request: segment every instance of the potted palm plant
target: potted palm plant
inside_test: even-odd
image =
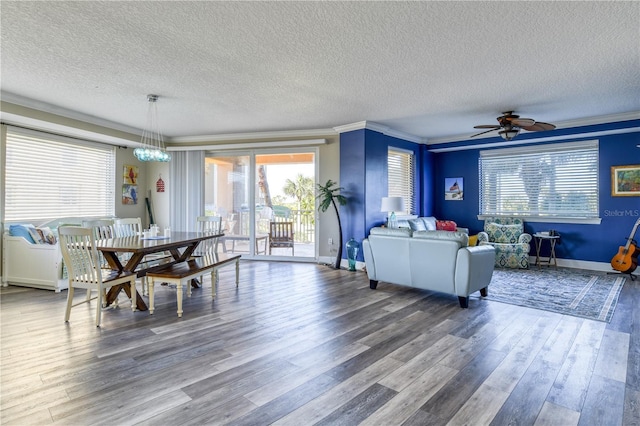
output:
[[[318,194],[316,198],[320,201],[318,208],[319,211],[326,212],[331,204],[333,206],[338,219],[339,235],[339,243],[337,255],[334,267],[340,269],[343,242],[341,222],[338,208],[336,202],[343,206],[347,204],[347,198],[338,193],[344,188],[336,187],[337,183],[329,179],[325,185],[317,184]]]

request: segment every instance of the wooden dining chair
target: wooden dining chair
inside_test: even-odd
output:
[[[89,228],[93,229],[93,238],[96,240],[109,239],[114,237],[114,229],[113,231],[114,219],[101,219],[97,220],[82,220],[82,227]],[[106,260],[101,252],[97,252],[100,260],[100,264],[103,269],[111,269],[111,267]]]
[[[109,239],[114,237],[114,219],[99,219],[97,220],[82,220],[82,227],[91,228],[93,229],[95,239]]]
[[[221,216],[198,216],[196,219],[196,231],[206,234],[221,234],[223,221]],[[218,251],[218,238],[214,238],[201,241],[194,251],[192,258],[215,255]],[[204,282],[203,281],[204,274],[199,277],[200,283]]]
[[[116,219],[114,222],[114,236],[117,237],[142,236],[143,227],[142,222],[140,217],[136,217],[132,218],[126,218]],[[144,256],[144,262],[159,262],[170,257],[172,255],[167,252],[162,252]],[[142,291],[144,295],[148,295],[148,289],[146,279],[145,277],[141,277]],[[121,260],[125,262],[130,258],[130,254],[125,254]]]
[[[222,216],[198,216],[196,219],[196,231],[208,234],[222,234]],[[203,240],[197,247],[194,253],[196,256],[215,253],[218,251],[218,238]]]
[[[86,228],[78,226],[63,226],[58,229],[60,247],[67,271],[69,282],[67,304],[65,314],[65,322],[69,321],[71,308],[80,304],[89,302],[94,299],[98,300],[96,308],[96,326],[100,328],[102,308],[106,306],[106,290],[116,285],[128,284],[130,288],[132,311],[136,310],[136,275],[130,272],[119,272],[110,269],[106,270],[101,268],[92,228]],[[87,289],[87,296],[83,302],[73,304],[74,292],[75,288]],[[97,296],[93,299],[90,294],[93,290],[97,291]]]
[[[269,243],[269,254],[272,255],[272,248],[292,248],[292,257],[294,254],[294,239],[293,222],[270,222]]]
[[[141,218],[138,217],[134,218],[126,218],[116,219],[114,222],[114,228],[115,236],[118,237],[135,236],[142,235],[143,228],[142,225]]]

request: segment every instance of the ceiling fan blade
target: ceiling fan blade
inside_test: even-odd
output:
[[[482,132],[475,134],[469,137],[474,137],[487,133],[498,130],[501,128],[496,126],[495,128]],[[476,127],[478,127],[477,125]]]
[[[473,127],[477,129],[483,129],[485,128],[490,129],[488,128],[494,129],[498,129],[502,126],[494,125],[478,125]]]
[[[529,131],[541,131],[552,130],[556,128],[556,126],[552,124],[548,123],[540,122],[536,122],[532,125],[528,126],[519,126],[523,129]]]
[[[535,120],[527,118],[514,118],[512,119],[508,117],[507,116],[507,120],[511,121],[512,124],[516,126],[524,128],[526,126],[532,126],[536,123]]]

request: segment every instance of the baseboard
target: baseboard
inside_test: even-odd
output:
[[[597,271],[609,272],[613,271],[610,263],[590,261],[579,260],[571,259],[564,259],[558,258],[557,261],[558,266],[561,267],[590,270]],[[535,267],[535,256],[530,256],[530,265]],[[546,266],[546,263],[543,263],[543,266]]]
[[[589,261],[570,259],[564,259],[558,258],[557,261],[559,267],[590,270],[608,272],[614,271],[613,270],[610,263]],[[319,264],[333,265],[335,261],[335,257],[322,256],[317,259]],[[357,261],[356,264],[356,269],[360,271],[365,271],[365,262]],[[341,268],[348,269],[348,259],[341,259]],[[534,267],[536,259],[535,256],[530,256],[530,265]]]
[[[318,264],[331,265],[332,267],[335,263],[335,257],[320,256],[318,259]],[[356,270],[361,271],[365,271],[365,262],[357,261],[356,264]],[[341,259],[341,264],[340,262],[341,269],[348,269],[348,259]]]

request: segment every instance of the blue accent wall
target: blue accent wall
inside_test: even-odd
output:
[[[346,244],[352,236],[360,242],[364,229],[367,194],[362,189],[366,188],[365,173],[366,155],[364,130],[358,130],[340,134],[340,175],[339,184],[343,189],[340,193],[347,198],[347,205],[339,207],[342,225],[343,237],[343,258],[347,258]],[[358,257],[363,256],[359,252]]]
[[[372,227],[384,224],[386,217],[386,213],[380,211],[382,197],[386,197],[388,190],[388,180],[387,157],[389,147],[399,148],[413,152],[416,158],[416,176],[415,195],[417,214],[421,214],[424,207],[425,192],[427,197],[431,197],[431,192],[425,190],[424,184],[433,181],[432,170],[424,168],[423,157],[431,159],[433,154],[427,152],[425,146],[367,129],[361,129],[340,134],[340,185],[343,189],[342,194],[348,198],[348,204],[340,208],[343,230],[343,258],[346,258],[346,249],[344,245],[352,237],[360,242],[365,238]],[[358,255],[358,260],[363,261],[362,250]]]
[[[562,235],[561,244],[556,248],[557,258],[602,262],[609,262],[617,252],[620,245],[624,245],[635,222],[640,215],[640,197],[611,197],[611,165],[640,165],[640,148],[636,147],[640,142],[640,132],[583,137],[588,133],[640,127],[640,120],[631,121],[545,132],[545,136],[570,136],[558,142],[566,142],[582,140],[599,140],[599,208],[602,221],[600,225],[525,222],[525,230],[532,234],[539,231],[556,230]],[[471,235],[481,231],[484,223],[476,218],[479,210],[478,166],[479,152],[483,147],[435,154],[435,217],[453,220],[460,226],[469,227]],[[464,201],[444,201],[444,180],[448,177],[464,177]],[[502,141],[494,138],[481,142],[486,145]],[[479,141],[463,142],[463,145],[479,145]],[[531,254],[535,254],[533,244]]]
[[[352,237],[360,242],[365,238],[371,228],[385,223],[386,214],[380,211],[381,198],[387,196],[388,179],[387,172],[387,153],[390,146],[413,151],[416,159],[416,214],[420,216],[434,216],[440,219],[454,220],[458,225],[469,228],[471,235],[483,230],[483,222],[477,219],[479,208],[479,175],[478,162],[480,149],[494,149],[504,142],[500,137],[427,146],[393,137],[368,129],[363,129],[340,134],[340,183],[350,203],[340,209],[343,225],[343,244]],[[525,230],[530,233],[555,229],[562,235],[561,243],[556,249],[558,258],[600,262],[609,262],[626,240],[635,222],[640,215],[640,197],[611,197],[611,166],[640,164],[640,131],[626,132],[630,129],[640,128],[640,120],[627,121],[544,132],[544,138],[539,137],[543,134],[529,133],[519,135],[514,142],[520,145],[535,145],[599,139],[599,190],[600,194],[599,207],[602,222],[598,225],[525,222]],[[444,179],[448,177],[462,177],[464,181],[464,199],[460,201],[444,201]],[[466,146],[465,150],[435,153],[431,150]],[[620,134],[603,135],[597,133],[621,131]],[[343,257],[346,258],[346,249],[343,245]],[[357,259],[363,261],[361,250]],[[543,140],[547,138],[559,139],[556,141]]]

